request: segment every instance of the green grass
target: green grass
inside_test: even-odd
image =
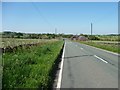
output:
[[[102,35],[98,35],[100,36],[96,36],[102,41],[120,41],[120,36],[119,35],[117,36],[112,36]]]
[[[53,66],[55,61],[59,54],[63,44],[63,41],[54,41],[56,42],[51,42],[44,44],[40,46],[33,46],[29,49],[25,49],[21,50],[20,49],[13,53],[7,53],[3,54],[4,65],[3,74],[3,88],[39,88],[37,87],[44,88],[48,88],[49,85],[52,80],[51,76],[49,74],[52,69],[52,65]]]
[[[85,44],[99,48],[103,49],[117,53],[120,53],[120,47],[119,49],[118,44],[110,44],[106,43],[106,44],[101,42],[97,42],[85,41],[78,41],[81,43]]]

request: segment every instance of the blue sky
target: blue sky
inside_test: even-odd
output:
[[[7,2],[3,2],[2,5],[2,11],[3,31],[7,30],[19,32],[40,33],[54,33],[56,27],[58,33],[74,34],[78,34],[82,33],[86,34],[90,34],[90,25],[91,21],[93,24],[93,34],[105,34],[118,33],[118,3],[116,2],[92,2],[55,2],[38,2],[34,3],[30,2]]]

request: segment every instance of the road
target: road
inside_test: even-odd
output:
[[[60,88],[118,88],[118,55],[113,54],[90,46],[82,44],[76,42],[72,42],[68,40],[65,40],[65,49],[64,56],[63,67],[61,68],[62,72],[61,77]]]

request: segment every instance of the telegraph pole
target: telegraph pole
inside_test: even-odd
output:
[[[92,34],[93,24],[91,22],[91,43],[92,41]]]
[[[55,34],[57,34],[57,28],[55,28]]]
[[[55,39],[57,36],[57,28],[55,28]]]

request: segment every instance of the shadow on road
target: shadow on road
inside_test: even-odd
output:
[[[94,55],[78,55],[80,56],[76,56],[64,57],[64,59],[72,58],[83,57],[92,56]]]

